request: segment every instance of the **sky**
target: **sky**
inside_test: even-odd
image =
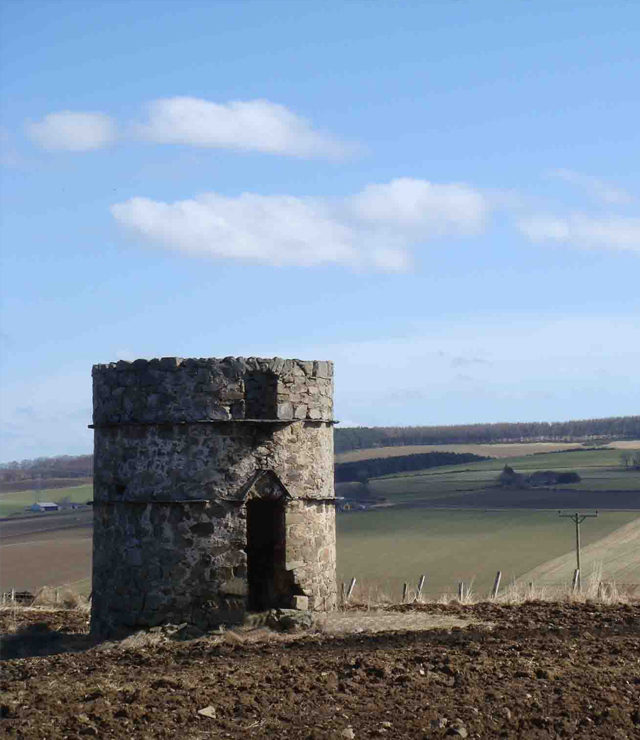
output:
[[[2,367],[0,461],[91,452],[91,364],[154,357],[282,356],[335,361],[336,415],[343,425],[425,425],[590,418],[640,413],[640,3],[615,0],[352,0],[299,3],[259,0],[202,2],[7,0],[1,12],[1,119]]]

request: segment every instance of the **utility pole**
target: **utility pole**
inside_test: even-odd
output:
[[[560,511],[558,511],[559,517],[571,519],[575,525],[576,549],[576,573],[574,579],[574,583],[580,591],[581,587],[581,539],[580,526],[583,521],[588,518],[594,518],[598,516],[598,512],[597,509],[595,513],[582,514],[577,512],[574,514],[564,514]]]

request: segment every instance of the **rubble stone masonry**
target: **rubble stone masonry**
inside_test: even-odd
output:
[[[333,367],[331,362],[229,357],[197,359],[167,358],[97,365],[93,367],[95,444],[92,631],[107,636],[125,630],[162,624],[187,622],[203,629],[242,620],[253,599],[267,606],[329,610],[336,606],[333,462]],[[253,534],[248,529],[247,509],[256,499],[272,503],[264,509],[269,517],[283,517],[283,526],[271,535],[257,518]],[[258,596],[250,592],[263,573],[268,582]]]

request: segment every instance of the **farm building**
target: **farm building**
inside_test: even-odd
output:
[[[28,510],[34,512],[59,511],[59,505],[53,502],[36,502],[30,506]]]
[[[230,357],[199,359],[164,358],[93,366],[95,443],[92,631],[107,635],[128,628],[187,622],[203,628],[243,620],[245,612],[285,608],[328,610],[336,606],[335,545],[335,506],[333,476],[333,368],[330,362]]]

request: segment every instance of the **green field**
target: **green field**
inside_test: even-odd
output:
[[[45,501],[58,502],[66,498],[75,503],[84,503],[93,498],[93,486],[89,484],[66,488],[35,490],[4,493],[0,493],[0,516],[16,515],[25,513],[25,508],[38,501]]]
[[[477,509],[430,509],[420,506],[420,501],[446,507],[451,496],[478,491],[482,499],[495,493],[494,482],[506,462],[518,472],[526,474],[538,470],[577,471],[583,479],[580,483],[562,486],[563,490],[601,492],[606,505],[606,492],[632,491],[626,498],[637,506],[635,511],[602,511],[597,519],[590,519],[583,525],[583,543],[585,548],[640,517],[640,471],[631,472],[622,468],[619,449],[575,450],[496,459],[371,479],[369,487],[374,495],[385,497],[391,505],[371,510],[338,514],[338,577],[345,582],[355,575],[366,591],[371,586],[374,600],[382,593],[398,601],[404,581],[414,587],[421,573],[427,576],[425,595],[435,599],[447,591],[453,594],[459,581],[472,582],[475,593],[486,595],[497,570],[503,571],[503,585],[529,572],[541,572],[547,580],[570,572],[574,532],[568,520],[559,519],[554,508],[546,511],[516,508],[484,511],[480,502]],[[86,586],[90,559],[90,539],[86,532],[78,533],[79,541],[70,529],[56,536],[56,568],[69,567],[60,581],[48,575],[48,583],[75,581],[77,586]],[[605,578],[618,572],[639,582],[640,578],[640,548],[614,534],[604,547],[592,549],[594,562],[602,563]],[[91,484],[70,488],[0,494],[0,514],[22,513],[35,499],[57,501],[67,496],[76,503],[92,499]],[[517,506],[533,492],[546,489],[508,490],[507,505]],[[40,574],[42,567],[34,544],[31,548]],[[558,567],[549,562],[564,555],[568,557]],[[563,508],[562,495],[558,490],[558,508]],[[526,445],[514,446],[521,454]],[[20,571],[22,559],[15,565]],[[540,450],[535,444],[529,449]]]
[[[375,594],[381,592],[396,600],[400,598],[403,582],[409,582],[413,588],[421,574],[428,576],[424,594],[434,599],[448,591],[453,594],[459,581],[472,582],[474,591],[481,595],[487,593],[497,570],[502,570],[504,585],[547,561],[573,550],[574,530],[567,520],[559,519],[556,511],[499,511],[439,510],[403,507],[339,514],[337,518],[338,546],[338,576],[340,581],[347,581],[354,575],[367,588],[371,586]],[[616,529],[639,517],[637,512],[605,512],[583,524],[583,541],[585,546],[609,534]],[[607,564],[605,556],[602,563],[605,578],[607,573]]]
[[[559,452],[528,455],[512,458],[491,460],[457,466],[449,466],[387,476],[370,480],[369,487],[373,494],[386,497],[390,502],[397,503],[441,499],[464,492],[480,491],[492,486],[506,462],[519,473],[527,474],[538,470],[577,471],[583,480],[579,483],[561,485],[566,490],[617,491],[621,490],[640,491],[640,471],[630,471],[623,468],[620,461],[620,449],[599,449],[592,450]]]
[[[483,456],[499,458],[507,458],[533,454],[539,452],[549,452],[559,450],[582,448],[582,443],[544,442],[513,442],[509,443],[470,443],[427,445],[414,445],[379,447],[353,450],[336,454],[335,458],[337,463],[399,456],[435,452],[471,453]]]

